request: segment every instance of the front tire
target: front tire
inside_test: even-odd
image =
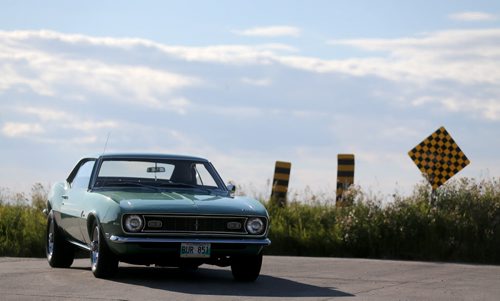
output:
[[[54,268],[66,268],[70,267],[73,262],[74,258],[75,250],[73,246],[66,240],[61,230],[58,226],[55,220],[53,211],[51,211],[47,218],[46,241],[46,255],[49,265]]]
[[[97,222],[94,222],[91,235],[92,241],[90,247],[91,248],[90,255],[91,265],[93,274],[97,278],[107,278],[111,277],[117,273],[118,267],[118,261],[116,257],[109,249],[107,245],[104,237]]]
[[[231,269],[234,279],[238,281],[251,282],[255,281],[259,276],[262,264],[263,255],[261,254],[254,256],[246,256],[236,257],[232,259]]]

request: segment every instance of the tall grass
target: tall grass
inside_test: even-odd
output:
[[[44,256],[45,238],[44,240],[45,230],[46,218],[41,209],[45,206],[47,194],[45,190],[41,184],[35,184],[32,189],[31,198],[31,202],[24,194],[20,193],[11,194],[3,188],[0,192],[0,256],[39,257]]]
[[[484,263],[500,263],[500,183],[496,179],[478,182],[467,178],[456,181],[452,181],[444,186],[438,191],[435,199],[431,199],[429,187],[424,184],[417,185],[413,193],[406,197],[395,194],[393,202],[383,206],[379,200],[366,194],[359,188],[350,189],[348,197],[354,206],[338,208],[331,204],[292,202],[285,208],[267,206],[271,216],[271,227],[270,235],[273,243],[268,251],[272,254],[286,255],[334,256],[411,259],[426,260],[479,262]]]
[[[44,257],[44,234],[46,219],[42,212],[33,207],[22,205],[0,205],[0,256],[33,257]]]
[[[286,255],[356,257],[473,262],[500,264],[500,183],[498,179],[478,181],[465,178],[455,181],[451,181],[438,190],[436,198],[431,199],[429,186],[425,184],[418,184],[409,196],[394,195],[392,201],[384,204],[376,196],[366,193],[359,187],[350,188],[346,197],[353,206],[337,208],[333,203],[319,201],[313,193],[308,192],[309,202],[290,202],[286,208],[276,207],[265,201],[271,217],[270,239],[273,241],[266,254]],[[41,211],[46,202],[47,194],[42,185],[36,184],[31,191],[30,200],[22,194],[11,194],[4,189],[0,189],[0,256],[44,256],[45,217]]]

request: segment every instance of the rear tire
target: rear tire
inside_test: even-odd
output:
[[[262,262],[263,255],[260,254],[255,256],[246,256],[236,257],[232,259],[231,269],[234,279],[238,281],[251,282],[255,281],[258,277],[260,273]]]
[[[61,230],[58,226],[55,220],[53,211],[51,211],[47,218],[46,241],[46,255],[49,265],[54,268],[66,268],[70,267],[73,262],[74,258],[75,250],[74,246],[69,243],[65,238]]]
[[[111,277],[117,273],[118,267],[118,261],[116,257],[109,249],[107,245],[104,237],[99,226],[95,220],[92,228],[91,239],[92,239],[91,244],[90,256],[92,271],[96,278],[107,278]]]

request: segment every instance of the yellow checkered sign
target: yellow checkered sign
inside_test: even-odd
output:
[[[423,173],[427,175],[433,189],[437,189],[449,179],[469,164],[470,162],[466,156],[459,147],[444,127],[440,127],[440,128],[411,150],[408,154],[420,170]]]

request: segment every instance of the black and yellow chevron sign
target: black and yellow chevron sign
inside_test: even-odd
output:
[[[350,185],[354,184],[354,177],[355,159],[354,154],[338,154],[338,165],[336,195],[336,206],[349,205],[342,202],[342,198],[344,191],[348,189]]]
[[[280,206],[285,206],[286,202],[288,187],[290,177],[291,163],[289,162],[276,161],[273,182],[272,187],[271,200]]]
[[[468,165],[470,161],[462,151],[444,127],[440,127],[440,128],[411,150],[408,153],[411,158],[422,173],[426,174],[431,184],[433,189],[437,189],[453,176]]]

